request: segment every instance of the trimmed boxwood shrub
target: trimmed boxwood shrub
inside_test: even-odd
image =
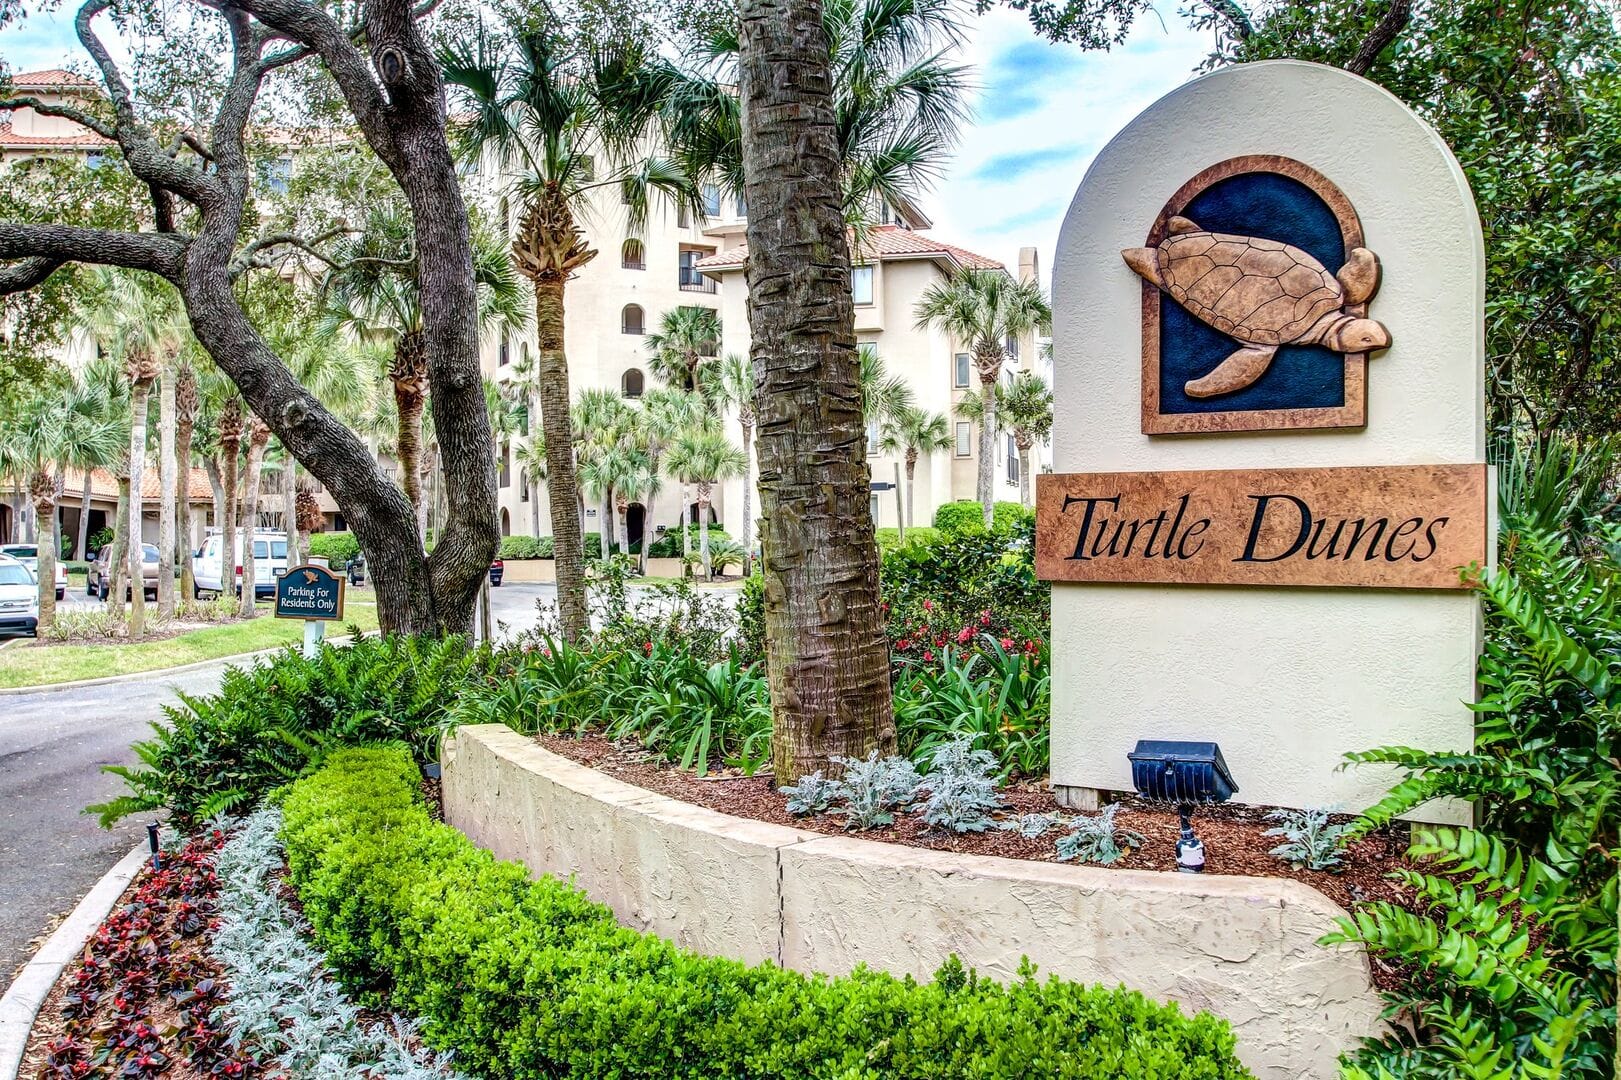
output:
[[[679,528],[674,528],[653,539],[649,545],[648,554],[650,558],[679,558],[682,554],[681,532]],[[711,525],[708,534],[712,549],[718,540],[731,540],[729,534],[717,525]],[[696,553],[700,546],[700,525],[691,524],[687,527],[691,538],[691,550]]]
[[[327,559],[330,566],[338,567],[344,566],[361,554],[361,547],[357,539],[350,531],[314,533],[309,538],[309,555],[313,557],[323,557]]]
[[[975,500],[960,500],[943,504],[936,510],[933,523],[935,528],[948,535],[984,531],[982,506]],[[1033,521],[1034,511],[1017,502],[999,501],[993,505],[992,531],[999,534],[1008,534],[1018,531],[1027,520]]]
[[[1249,1076],[1233,1055],[1234,1037],[1225,1023],[1205,1013],[1190,1017],[1130,990],[1093,988],[1028,972],[1009,986],[974,976],[952,959],[929,985],[866,970],[835,979],[689,953],[658,937],[621,927],[607,908],[589,901],[579,889],[547,876],[532,881],[521,865],[496,860],[453,828],[433,821],[418,800],[419,772],[403,748],[373,748],[335,753],[323,770],[288,789],[283,830],[291,881],[335,972],[371,999],[420,1018],[427,1043],[454,1052],[459,1068],[496,1080],[556,1078],[843,1078],[1080,1078],[1214,1080]]]
[[[907,546],[926,546],[939,540],[944,534],[937,528],[925,526],[911,526],[905,530],[905,542]],[[899,529],[891,527],[876,528],[876,539],[880,552],[886,552],[902,546]]]
[[[545,542],[545,552],[543,556],[541,539],[522,535],[511,535],[501,538],[498,556],[503,560],[530,560],[551,557],[551,537],[542,538]]]

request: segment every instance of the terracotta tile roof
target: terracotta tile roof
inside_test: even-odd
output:
[[[63,136],[49,136],[23,135],[15,132],[10,122],[0,123],[0,147],[30,148],[35,149],[66,148],[94,148],[114,145],[113,141],[93,132],[82,130],[78,134]]]
[[[39,88],[93,87],[97,86],[93,81],[75,73],[62,69],[46,69],[16,74],[11,77],[11,83],[14,87]]]
[[[113,475],[102,469],[94,469],[91,474],[91,489],[93,498],[116,502],[118,498],[118,481]],[[213,494],[206,471],[194,467],[190,472],[188,487],[190,498],[195,503],[212,503]],[[83,489],[83,471],[68,468],[64,474],[63,499],[71,502],[79,497]],[[155,500],[160,492],[160,479],[155,467],[150,465],[142,471],[142,499]]]
[[[924,258],[932,257],[949,259],[964,267],[979,269],[1006,269],[1001,262],[934,239],[917,232],[894,225],[882,225],[869,228],[865,243],[855,257],[858,262],[882,261],[888,259]],[[700,270],[740,268],[748,255],[746,244],[705,257],[697,265]]]

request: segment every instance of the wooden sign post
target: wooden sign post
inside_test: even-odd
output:
[[[303,653],[307,659],[316,656],[324,636],[324,628],[327,622],[343,620],[345,585],[344,578],[331,572],[327,567],[314,564],[305,564],[290,568],[277,579],[274,612],[276,618],[299,619],[304,621]]]
[[[1037,478],[1037,572],[1053,583],[1051,779],[1061,799],[1085,808],[1103,791],[1132,790],[1127,754],[1140,738],[1218,742],[1246,802],[1359,811],[1377,801],[1397,776],[1389,769],[1341,768],[1347,753],[1387,745],[1470,748],[1481,610],[1459,571],[1492,562],[1494,493],[1485,455],[1483,314],[1484,252],[1478,217],[1462,170],[1437,134],[1384,89],[1341,70],[1289,60],[1226,67],[1181,86],[1129,123],[1093,161],[1068,211],[1054,256],[1054,474]],[[1426,821],[1467,822],[1469,807],[1441,801],[1419,811]]]

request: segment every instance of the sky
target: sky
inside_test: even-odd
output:
[[[1042,281],[1050,281],[1052,254],[1062,217],[1092,157],[1137,113],[1191,77],[1209,49],[1209,37],[1189,30],[1168,1],[1160,6],[1164,15],[1141,18],[1124,44],[1107,53],[1051,44],[1034,34],[1024,14],[996,7],[973,21],[962,59],[975,69],[974,115],[939,183],[920,200],[937,238],[1016,266],[1019,248],[1033,245],[1039,250]],[[72,32],[72,6],[55,12],[33,12],[20,24],[0,30],[0,54],[15,72],[83,63],[85,59]]]

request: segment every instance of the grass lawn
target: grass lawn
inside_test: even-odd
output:
[[[254,620],[207,627],[162,640],[129,644],[65,644],[38,646],[16,642],[0,650],[0,688],[38,686],[99,677],[146,672],[301,642],[303,622],[270,617],[268,605],[261,605],[262,616]],[[328,637],[336,638],[345,635],[351,622],[368,631],[378,627],[375,603],[351,598],[345,606],[345,622],[328,626]]]

